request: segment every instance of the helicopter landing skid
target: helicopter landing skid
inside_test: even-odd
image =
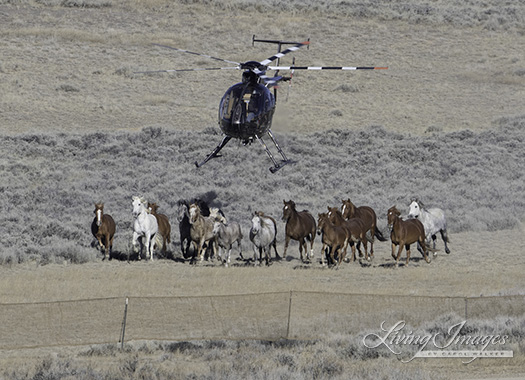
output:
[[[221,157],[218,154],[223,147],[231,140],[231,137],[227,136],[225,136],[222,141],[201,163],[200,164],[197,160],[195,163],[196,167],[198,168],[202,166],[210,160],[217,157]]]
[[[291,162],[286,156],[280,147],[270,129],[267,133],[271,139],[278,151],[282,157],[282,160],[279,162],[276,160],[266,144],[262,138],[256,135],[255,136],[261,144],[274,165],[274,166],[269,169],[273,174],[286,165]]]

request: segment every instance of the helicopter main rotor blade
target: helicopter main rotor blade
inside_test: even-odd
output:
[[[388,69],[388,67],[354,67],[332,66],[277,66],[268,66],[267,69],[270,70],[371,70]]]
[[[166,45],[159,44],[153,43],[154,46],[157,46],[174,50],[185,53],[203,57],[219,61],[233,64],[238,65],[240,65],[240,63],[233,61],[228,60],[200,53],[190,51]]]
[[[311,44],[310,43],[310,41],[304,41],[306,42],[299,43],[296,45],[290,47],[260,62],[260,65],[265,66],[277,59],[281,58],[288,53],[296,51],[303,46]]]
[[[200,71],[205,71],[226,70],[239,70],[239,67],[220,67],[216,68],[202,68],[180,69],[174,69],[162,70],[146,71],[134,72],[134,74],[140,74],[161,73],[181,72]]]

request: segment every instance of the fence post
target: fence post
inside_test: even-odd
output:
[[[286,339],[289,339],[290,331],[291,316],[292,300],[292,290],[290,290],[289,300],[288,315],[287,326]]]
[[[124,347],[125,332],[127,315],[128,305],[128,297],[126,297],[125,304],[124,316],[123,318],[121,332],[120,341],[121,345],[121,349],[125,348]]]

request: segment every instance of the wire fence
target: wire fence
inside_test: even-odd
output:
[[[377,331],[383,321],[394,322],[404,320],[414,327],[434,320],[443,315],[454,314],[464,318],[489,320],[501,316],[512,318],[525,316],[525,295],[484,297],[440,297],[356,294],[290,291],[284,292],[215,296],[109,298],[71,301],[13,304],[0,304],[0,349],[4,349],[101,344],[143,340],[211,340],[218,339],[243,340],[316,339],[331,333],[357,333],[369,330]]]

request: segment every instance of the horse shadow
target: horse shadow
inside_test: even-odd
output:
[[[401,258],[398,267],[405,267],[412,266],[419,267],[420,265],[420,261],[424,261],[424,258],[420,257],[411,257],[408,264],[406,262],[406,256],[405,258]],[[396,262],[394,261],[390,261],[386,263],[379,264],[376,266],[383,268],[395,268],[396,266]]]

